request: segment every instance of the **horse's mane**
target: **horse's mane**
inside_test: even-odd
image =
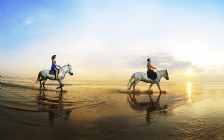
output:
[[[62,66],[62,68],[68,66],[72,66],[69,64]]]

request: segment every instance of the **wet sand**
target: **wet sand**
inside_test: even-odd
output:
[[[147,84],[141,83],[137,88],[142,90],[138,92],[126,92],[126,83],[109,82],[95,83],[85,81],[79,83],[75,81],[68,81],[64,88],[67,92],[62,93],[54,89],[57,85],[53,82],[49,82],[47,86],[48,90],[44,91],[35,90],[38,86],[32,83],[32,79],[25,79],[21,81],[14,78],[3,80],[1,87],[0,98],[0,130],[1,140],[22,139],[32,139],[57,140],[65,139],[72,140],[76,139],[85,140],[94,139],[98,140],[105,139],[126,139],[130,140],[139,139],[156,139],[224,139],[224,117],[223,119],[224,112],[223,103],[224,95],[224,82],[184,83],[162,83],[161,88],[167,92],[160,95],[156,86],[153,87],[153,93],[144,92],[148,88]]]

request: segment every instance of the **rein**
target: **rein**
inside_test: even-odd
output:
[[[160,78],[165,77],[166,78],[164,74],[163,73],[162,75],[160,71],[157,71],[161,74],[162,77]]]
[[[168,75],[165,76],[165,74],[161,74],[161,73],[162,72],[158,71],[161,75],[162,77],[160,78],[164,77],[165,79]]]
[[[64,75],[68,72],[65,72],[62,68],[60,70]]]
[[[158,71],[162,76],[164,76],[163,73],[162,75],[160,71]]]

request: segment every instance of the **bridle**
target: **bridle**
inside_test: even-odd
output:
[[[160,71],[158,71],[162,77],[165,77],[166,78],[164,74],[163,73],[162,75]]]
[[[60,71],[65,75],[66,73],[61,67]]]
[[[66,72],[61,68],[60,67],[60,71],[65,75],[67,72],[66,70]],[[69,65],[65,65],[68,66],[69,67]],[[71,68],[69,68],[69,69],[70,69]]]
[[[163,73],[162,75],[160,71],[157,71],[161,74],[160,75],[164,76]]]

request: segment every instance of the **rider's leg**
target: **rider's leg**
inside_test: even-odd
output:
[[[56,75],[57,79],[59,79],[58,76],[59,71],[57,69],[56,71]]]
[[[58,77],[58,69],[54,68],[56,69],[54,69],[56,73],[55,74],[55,78],[57,81]]]
[[[59,69],[57,68],[56,67],[57,71],[57,79],[59,79],[58,74],[59,76]]]

